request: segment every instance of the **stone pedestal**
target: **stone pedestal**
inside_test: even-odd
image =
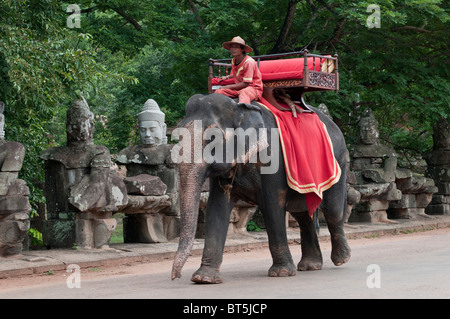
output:
[[[25,150],[22,144],[15,142],[0,140],[0,257],[5,257],[17,255],[21,253],[23,240],[30,226],[30,223],[28,215],[31,210],[29,199],[29,190],[26,184],[23,180],[17,178],[22,166]]]
[[[428,165],[426,175],[434,180],[437,188],[437,193],[433,194],[431,203],[426,209],[426,213],[430,215],[450,215],[450,125],[448,119],[441,119],[436,124],[434,128],[433,140],[434,142],[433,151],[425,155],[426,160]]]
[[[171,160],[170,152],[173,146],[168,144],[155,145],[157,146],[141,145],[128,147],[120,152],[116,160],[119,165],[125,165],[127,176],[124,180],[126,185],[130,204],[121,210],[126,216],[124,220],[124,242],[137,242],[152,243],[165,242],[179,236],[178,231],[179,214],[178,199],[178,173],[175,165]]]
[[[395,219],[405,219],[403,218],[413,219],[425,216],[425,209],[431,201],[433,193],[437,191],[437,190],[432,179],[413,174],[409,169],[397,169],[396,176],[396,184],[402,193],[401,199],[391,202],[389,207],[388,214],[389,217]]]
[[[5,257],[17,255],[21,253],[22,249],[22,244],[26,233],[30,227],[30,223],[28,213],[13,213],[9,214],[6,214],[3,216],[0,215],[0,257]]]
[[[129,214],[125,216],[123,220],[124,226],[124,242],[129,243],[135,242],[136,243],[152,243],[167,242],[167,239],[165,235],[164,218],[163,214],[154,213],[156,214],[146,213],[140,214]]]
[[[354,189],[360,194],[360,201],[354,206],[353,211],[349,219],[349,222],[390,222],[387,217],[387,210],[389,206],[389,202],[392,201],[401,199],[401,192],[396,187],[395,183],[374,183],[359,185],[353,185]]]

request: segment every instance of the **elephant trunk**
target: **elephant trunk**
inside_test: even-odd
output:
[[[171,278],[173,279],[181,277],[181,271],[192,249],[195,237],[198,216],[201,188],[205,179],[205,165],[201,164],[179,164],[179,198],[181,221],[181,226],[179,243],[173,264]]]

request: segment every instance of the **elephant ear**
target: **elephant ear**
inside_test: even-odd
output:
[[[267,134],[265,125],[260,107],[254,104],[239,103],[237,106],[237,112],[238,116],[236,118],[235,129],[242,129],[241,133],[243,133],[247,136],[245,142],[245,154],[237,154],[243,157],[237,162],[246,163],[251,159],[256,159],[257,153],[267,148],[268,147]]]

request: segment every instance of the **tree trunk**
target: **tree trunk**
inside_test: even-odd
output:
[[[297,4],[301,0],[290,0],[288,5],[288,9],[286,14],[285,19],[277,40],[276,43],[270,52],[271,54],[280,52],[285,46],[286,39],[293,21]]]

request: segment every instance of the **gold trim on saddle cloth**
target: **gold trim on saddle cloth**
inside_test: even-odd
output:
[[[337,163],[334,154],[333,146],[327,130],[325,124],[321,123],[324,127],[328,141],[330,146],[334,161],[333,162],[333,175],[327,180],[323,182],[316,186],[314,183],[302,185],[292,177],[287,159],[283,137],[280,129],[280,125],[278,116],[271,111],[270,108],[260,102],[256,102],[269,111],[273,114],[276,121],[282,147],[283,158],[286,168],[287,182],[290,188],[298,192],[303,194],[313,192],[322,199],[323,192],[338,182],[341,176],[341,169]]]

